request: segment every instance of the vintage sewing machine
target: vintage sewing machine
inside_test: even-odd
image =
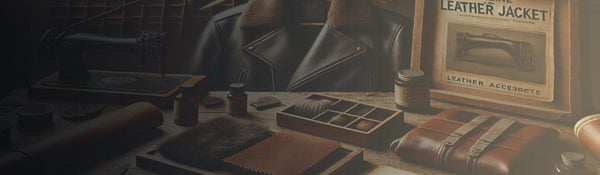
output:
[[[70,32],[68,28],[101,18],[122,8],[134,5],[130,3],[116,9],[80,22],[65,29],[50,29],[43,35],[37,55],[43,59],[59,58],[59,71],[39,81],[30,87],[29,94],[30,98],[46,98],[109,103],[128,104],[140,101],[147,101],[166,108],[172,106],[172,100],[178,90],[178,85],[184,82],[196,84],[201,94],[207,92],[205,76],[179,75],[168,75],[164,73],[164,45],[165,33],[151,32],[143,32],[137,37],[108,37],[85,33]],[[161,65],[160,73],[119,72],[113,71],[88,70],[84,62],[83,54],[87,51],[100,49],[105,50],[116,50],[134,52],[137,58],[143,61],[151,60]]]
[[[517,66],[522,70],[528,72],[535,72],[535,56],[533,50],[533,46],[531,43],[523,41],[516,41],[503,38],[493,34],[487,33],[480,35],[476,35],[465,32],[457,32],[457,46],[458,44],[456,60],[461,61],[469,61],[492,65]],[[499,49],[507,53],[512,57],[514,64],[509,61],[495,58],[496,59],[491,59],[468,56],[467,52],[474,49],[478,49],[479,48],[484,48]]]

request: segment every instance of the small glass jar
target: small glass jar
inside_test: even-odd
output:
[[[194,84],[188,83],[182,83],[180,86],[180,94],[177,95],[174,102],[174,122],[178,125],[186,126],[190,126],[194,125],[198,123],[198,113],[199,101]]]
[[[395,83],[395,103],[397,108],[410,112],[426,112],[430,107],[429,85],[428,84],[423,71],[414,69],[405,69],[398,72]]]
[[[228,113],[232,116],[239,117],[246,117],[247,115],[247,105],[248,97],[246,93],[245,92],[245,85],[242,83],[233,83],[231,84],[230,85],[230,90],[228,95],[227,96],[228,100],[227,101],[227,109]]]
[[[583,154],[575,152],[565,152],[561,154],[561,156],[562,162],[555,164],[555,166],[554,170],[552,174],[555,175],[593,175],[594,173],[588,169],[585,165],[585,158]]]

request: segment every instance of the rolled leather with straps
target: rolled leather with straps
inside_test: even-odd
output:
[[[116,153],[120,153],[160,134],[160,130],[156,130],[157,127],[163,124],[163,116],[159,108],[152,104],[145,102],[138,102],[125,107],[110,113],[105,114],[94,119],[71,128],[62,130],[36,142],[23,147],[12,150],[0,156],[0,174],[77,174],[80,168],[87,168],[98,161],[104,160],[112,157]]]
[[[575,124],[574,129],[574,133],[577,138],[596,155],[600,157],[600,138],[597,137],[600,135],[600,114],[596,114],[585,117],[581,119]]]
[[[501,175],[516,174],[547,174],[552,168],[551,156],[559,154],[553,147],[558,140],[558,134],[556,130],[520,123],[515,120],[454,109],[450,109],[441,113],[412,130],[402,137],[392,142],[389,148],[404,160],[419,163],[426,164],[464,174],[497,174]]]

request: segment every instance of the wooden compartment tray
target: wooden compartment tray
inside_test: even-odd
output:
[[[400,129],[404,123],[404,112],[400,110],[384,108],[354,101],[316,94],[310,94],[306,99],[318,100],[327,99],[333,102],[333,105],[323,112],[315,116],[302,116],[295,111],[294,106],[291,106],[277,113],[277,125],[283,127],[307,133],[313,135],[332,139],[357,145],[365,147],[376,148],[387,146]],[[343,122],[338,122],[331,120],[335,117],[340,117],[344,118]]]

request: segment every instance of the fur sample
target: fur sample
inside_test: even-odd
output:
[[[331,5],[330,5],[327,17],[331,26],[337,29],[353,29],[360,30],[367,29],[372,25],[374,20],[373,7],[369,1],[370,0],[331,0]],[[290,8],[297,8],[290,5],[289,0],[250,0],[241,16],[241,20],[239,22],[239,27],[244,28],[276,27],[281,25],[284,21],[290,19],[285,19],[285,12],[290,10]]]
[[[174,161],[209,170],[214,170],[220,167],[223,163],[222,159],[242,151],[269,137],[273,134],[268,128],[250,121],[228,117],[220,117],[200,124],[196,127],[184,132],[179,135],[169,139],[159,146],[158,151],[166,158]]]
[[[374,16],[372,7],[368,0],[333,0],[328,14],[328,20],[332,27],[337,28],[366,29],[372,25]]]
[[[246,7],[241,18],[239,25],[242,28],[269,27],[272,27],[278,25],[283,21],[284,7],[283,1],[279,0],[253,0],[248,2]]]

